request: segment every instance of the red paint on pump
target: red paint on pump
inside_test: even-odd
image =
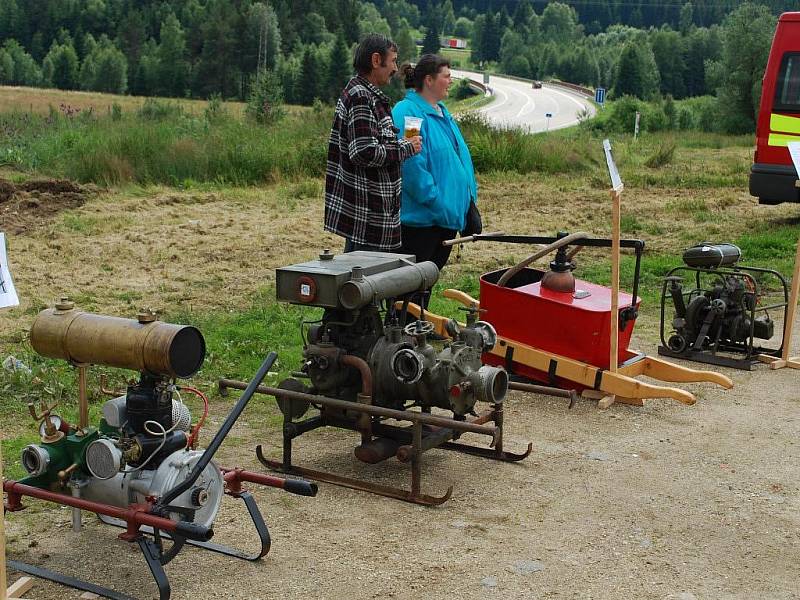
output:
[[[609,368],[611,297],[611,290],[603,286],[576,279],[576,293],[553,291],[542,287],[540,281],[543,271],[526,269],[531,282],[515,288],[501,287],[494,283],[505,270],[484,274],[480,281],[480,296],[482,312],[481,318],[494,326],[500,336],[552,353],[567,357],[604,369]],[[618,358],[620,364],[630,356],[628,348],[634,325],[631,319],[619,333]],[[548,381],[547,374],[514,362],[514,372],[542,381]],[[498,366],[505,366],[503,358],[487,353],[482,356],[485,363]],[[632,295],[619,292],[619,311],[631,306]],[[635,303],[638,310],[640,298]]]

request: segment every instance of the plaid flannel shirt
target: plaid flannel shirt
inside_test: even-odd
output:
[[[397,249],[401,246],[400,229],[401,162],[413,154],[413,146],[405,139],[398,140],[391,113],[389,99],[383,92],[363,77],[357,75],[349,81],[337,102],[329,143],[326,172],[324,229],[342,236],[356,243],[388,250]]]

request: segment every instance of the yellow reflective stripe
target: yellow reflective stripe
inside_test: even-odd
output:
[[[770,131],[776,131],[796,134],[800,134],[800,118],[776,114],[771,114],[770,121]]]
[[[768,140],[768,146],[787,146],[789,142],[800,142],[800,136],[770,133]]]

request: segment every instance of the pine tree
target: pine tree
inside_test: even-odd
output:
[[[401,27],[394,40],[398,47],[398,63],[401,64],[405,62],[413,62],[417,57],[417,48],[411,35],[410,29],[405,26]]]
[[[341,19],[341,23],[348,43],[351,44],[358,42],[360,37],[359,22],[359,16],[361,4],[358,0],[337,0],[338,9],[338,13]]]
[[[344,86],[352,75],[352,69],[350,53],[347,46],[343,31],[340,29],[337,39],[330,56],[330,63],[328,71],[327,92],[325,95],[327,100],[331,100],[335,102]]]
[[[663,29],[654,32],[650,37],[650,41],[655,59],[660,75],[661,82],[660,87],[662,94],[669,94],[676,98],[683,98],[686,94],[685,78],[687,67],[684,61],[685,52],[684,41],[678,33],[669,29]],[[702,69],[702,60],[698,68]]]
[[[486,16],[485,24],[483,28],[481,39],[482,48],[480,53],[483,60],[490,61],[497,61],[500,57],[500,51],[501,39],[495,15],[490,11]]]
[[[452,0],[445,0],[440,10],[441,17],[440,30],[444,35],[454,35],[455,23],[455,17]]]
[[[313,47],[307,46],[303,54],[298,85],[298,100],[301,104],[308,105],[313,104],[314,100],[320,96],[319,90],[320,72],[316,53]]]
[[[160,43],[158,47],[158,63],[157,76],[159,93],[168,96],[183,96],[188,86],[189,65],[186,59],[186,43],[184,31],[175,15],[170,13],[162,23],[160,35]]]
[[[679,26],[680,32],[684,35],[688,34],[693,26],[693,21],[694,17],[693,12],[693,6],[691,2],[687,2],[681,7],[679,19]]]
[[[262,124],[272,124],[284,116],[285,112],[283,105],[283,91],[277,76],[274,72],[266,70],[258,74],[252,85],[245,114]]]
[[[14,77],[14,61],[10,54],[4,49],[0,47],[0,84],[7,85],[12,84]]]
[[[439,52],[441,46],[439,32],[435,23],[434,22],[430,22],[425,36],[423,42],[421,54],[435,54]]]
[[[215,93],[227,97],[238,91],[237,87],[238,75],[237,69],[232,67],[234,63],[233,56],[236,41],[233,35],[232,6],[228,4],[226,0],[212,0],[206,7],[205,20],[202,27],[203,43],[202,50],[197,68],[195,88],[201,95],[207,97]]]
[[[4,43],[3,48],[9,59],[4,59],[6,65],[3,69],[13,74],[9,83],[13,85],[36,86],[42,84],[42,72],[40,68],[34,60],[15,39],[9,39]],[[13,66],[8,69],[9,61]]]
[[[615,96],[631,95],[646,100],[658,95],[660,78],[651,47],[647,40],[642,38],[629,42],[625,47],[619,60],[617,71],[617,79],[615,87]]]

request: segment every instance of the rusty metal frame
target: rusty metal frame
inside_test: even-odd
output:
[[[421,505],[433,506],[441,504],[450,499],[453,489],[451,485],[443,496],[434,496],[422,493],[421,461],[424,452],[435,447],[507,462],[521,461],[532,452],[532,444],[528,444],[526,451],[518,454],[503,449],[503,402],[493,404],[491,409],[471,419],[457,420],[424,412],[393,409],[260,385],[255,392],[292,401],[309,402],[320,411],[318,415],[296,422],[285,416],[283,427],[283,460],[267,459],[260,444],[255,450],[260,462],[270,469],[278,472],[295,474],[308,478]],[[325,425],[351,430],[361,434],[362,442],[371,440],[372,436],[390,438],[401,444],[395,453],[399,461],[411,463],[411,489],[407,490],[293,465],[292,444],[294,438]],[[466,432],[489,436],[492,441],[487,449],[454,441]],[[225,393],[227,389],[244,389],[247,383],[223,378],[219,383],[220,392]],[[386,419],[410,422],[411,427],[387,424]],[[360,413],[354,418],[347,413]]]

